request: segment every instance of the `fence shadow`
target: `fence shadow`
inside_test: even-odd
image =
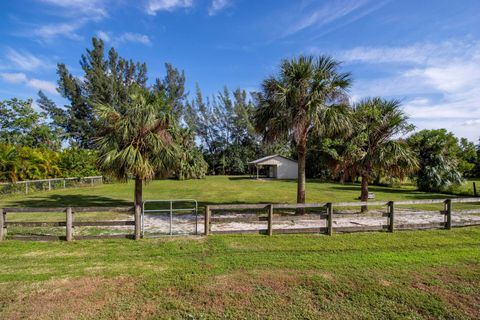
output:
[[[254,177],[246,176],[229,176],[228,179],[233,181],[242,180],[255,180],[255,178]]]
[[[392,188],[383,186],[369,185],[369,192],[381,192],[395,194],[402,194],[410,196],[417,199],[431,199],[434,195],[443,198],[452,198],[457,196],[450,194],[445,194],[437,193],[439,194],[426,193],[421,191],[409,189]],[[360,194],[361,189],[361,185],[344,184],[346,185],[338,185],[330,187],[335,190],[344,191],[356,191]]]
[[[19,200],[10,203],[8,207],[65,207],[69,206],[76,207],[83,207],[94,206],[101,207],[124,206],[132,206],[134,202],[104,196],[92,195],[69,195],[53,194],[38,198]]]

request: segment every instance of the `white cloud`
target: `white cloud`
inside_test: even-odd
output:
[[[53,82],[32,78],[28,78],[26,74],[22,73],[0,73],[0,78],[4,81],[8,83],[15,84],[24,84],[28,86],[37,90],[41,90],[53,94],[58,94],[56,90],[56,84]]]
[[[230,0],[213,0],[208,10],[208,14],[211,16],[213,16],[217,14],[221,11],[231,6],[234,3]]]
[[[479,59],[478,63],[466,61],[459,61],[445,62],[444,64],[421,68],[416,68],[405,72],[405,76],[410,79],[419,80],[427,84],[431,87],[439,91],[451,93],[468,90],[472,84],[480,84],[480,72]]]
[[[84,20],[77,20],[79,21],[69,23],[51,24],[35,27],[29,34],[41,39],[42,40],[48,42],[52,41],[55,38],[59,36],[64,36],[73,40],[80,40],[83,38],[75,32],[84,25],[86,21]]]
[[[37,69],[46,65],[46,63],[37,57],[27,52],[20,52],[15,50],[9,47],[7,50],[6,58],[12,62],[15,66],[22,70],[31,71]]]
[[[126,33],[121,34],[118,39],[119,42],[135,42],[147,45],[151,44],[150,38],[146,35],[137,33],[126,32]]]
[[[147,4],[146,9],[147,13],[151,15],[155,15],[159,11],[172,11],[179,8],[189,8],[193,6],[193,0],[149,0]]]
[[[97,36],[106,42],[116,46],[126,42],[134,43],[138,43],[146,45],[150,45],[151,41],[148,35],[140,34],[138,33],[126,32],[116,36],[109,32],[101,31],[97,32]]]
[[[475,119],[473,120],[468,120],[464,122],[464,125],[469,126],[480,125],[480,119]]]
[[[451,58],[469,56],[477,59],[480,58],[479,43],[475,41],[448,40],[440,43],[433,43],[429,42],[423,43],[419,43],[402,47],[389,47],[385,46],[371,47],[357,47],[339,52],[336,56],[341,60],[348,62],[357,63],[359,62],[372,64],[387,63],[401,63],[424,64],[436,64]]]
[[[0,76],[4,81],[9,83],[16,84],[20,83],[28,81],[27,80],[27,78],[25,74],[23,73],[1,73]]]
[[[27,83],[28,86],[38,90],[40,90],[53,94],[58,94],[56,90],[56,84],[53,82],[43,80],[35,79],[29,79]]]
[[[300,11],[296,13],[289,12],[289,21],[287,22],[288,26],[282,36],[285,37],[296,33],[306,29],[314,27],[318,28],[324,26],[337,22],[343,25],[353,22],[369,14],[384,5],[388,1],[356,0],[333,0],[326,2],[322,2],[322,5],[313,7],[306,3],[302,6],[299,6]]]
[[[411,46],[409,47],[398,48],[382,47],[359,47],[344,51],[338,57],[339,59],[350,62],[379,63],[397,63],[395,62],[404,63],[420,63],[425,62],[426,58],[422,53],[425,48],[421,48],[417,46]]]
[[[107,5],[108,1],[104,0],[37,0],[43,3],[63,9],[60,13],[64,16],[72,17],[73,16],[82,16],[82,17],[94,20],[100,20],[108,16]]]
[[[44,42],[50,42],[57,37],[62,36],[74,40],[82,40],[82,37],[76,32],[88,23],[94,21],[100,21],[108,16],[108,12],[114,6],[110,5],[111,0],[35,0],[46,5],[47,5],[49,14],[59,16],[67,19],[63,22],[55,23],[51,23],[43,25],[33,25],[30,30],[20,33],[24,35],[33,37]]]
[[[97,34],[97,36],[105,42],[111,42],[112,40],[108,32],[100,31],[98,31]]]
[[[428,128],[445,128],[473,140],[477,140],[480,135],[480,128],[475,126],[480,118],[480,66],[480,41],[464,40],[452,40],[439,43],[420,43],[403,47],[359,47],[339,52],[338,56],[348,64],[368,64],[373,71],[378,67],[384,75],[379,77],[366,79],[357,79],[352,90],[356,96],[379,96],[400,98],[404,103],[404,109],[410,116],[419,129]]]

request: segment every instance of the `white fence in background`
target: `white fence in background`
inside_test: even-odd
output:
[[[14,183],[0,183],[0,195],[9,194],[22,193],[26,194],[37,191],[49,191],[59,189],[64,189],[74,187],[89,186],[93,186],[97,184],[103,184],[103,176],[91,176],[87,177],[79,177],[57,178],[50,179],[32,180],[18,181]]]

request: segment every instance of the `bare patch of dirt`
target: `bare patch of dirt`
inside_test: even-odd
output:
[[[421,290],[440,299],[445,304],[473,319],[477,319],[480,314],[480,276],[474,277],[468,281],[461,277],[457,273],[458,271],[451,268],[436,269],[434,278],[438,281],[434,283],[422,281],[422,275],[417,276],[415,281],[412,286],[417,289]],[[465,269],[459,272],[470,271],[477,274],[480,274],[480,267],[477,265],[472,265],[468,267],[472,270]],[[473,292],[461,292],[470,287],[475,291]]]
[[[242,313],[250,313],[255,314],[260,318],[266,317],[267,318],[275,317],[275,314],[284,316],[289,313],[286,310],[292,306],[292,301],[296,299],[295,294],[296,290],[312,276],[319,276],[329,281],[333,279],[333,275],[328,273],[312,271],[300,272],[281,270],[264,271],[254,270],[247,271],[243,270],[214,277],[203,286],[193,288],[191,292],[186,294],[184,290],[175,289],[171,289],[168,295],[168,297],[184,301],[194,309],[221,317],[231,310],[242,310]],[[309,299],[306,299],[305,304],[309,304]],[[314,308],[313,302],[310,307]]]
[[[58,252],[58,253],[47,251],[49,250],[40,250],[36,251],[33,251],[26,253],[21,256],[26,257],[33,257],[48,256],[49,258],[58,257],[82,257],[88,255],[88,253],[86,252],[81,252],[77,251],[73,252]]]
[[[379,281],[381,285],[387,287],[391,286],[391,282],[387,280],[383,279],[382,279]]]
[[[135,291],[133,279],[122,277],[109,278],[91,277],[76,278],[58,279],[27,285],[23,288],[18,288],[17,293],[14,299],[4,306],[3,315],[6,319],[64,319],[95,318],[100,314],[109,308],[114,308],[116,303],[120,301],[125,300]]]

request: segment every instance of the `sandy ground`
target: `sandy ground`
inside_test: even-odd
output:
[[[383,217],[381,212],[372,211],[366,214],[348,214],[334,215],[333,226],[341,227],[366,226],[377,226],[387,224],[387,217]],[[444,216],[437,211],[414,211],[406,209],[397,209],[395,213],[395,224],[421,224],[437,222],[444,222]],[[184,214],[186,215],[174,215],[172,222],[172,234],[195,234],[196,230],[201,235],[204,231],[204,223],[202,214],[198,214],[198,223],[196,227],[194,215]],[[326,227],[326,220],[321,220],[313,215],[307,215],[304,217],[293,220],[275,221],[274,217],[273,229],[287,229],[319,227]],[[162,215],[145,214],[144,221],[144,227],[145,235],[154,234],[170,234],[170,216]],[[251,230],[266,229],[267,225],[267,221],[249,222],[227,222],[213,221],[211,231],[244,230]],[[452,212],[452,223],[465,223],[480,224],[480,211]],[[219,218],[250,217],[256,214],[247,214],[231,213],[229,214],[214,215],[214,217]]]

